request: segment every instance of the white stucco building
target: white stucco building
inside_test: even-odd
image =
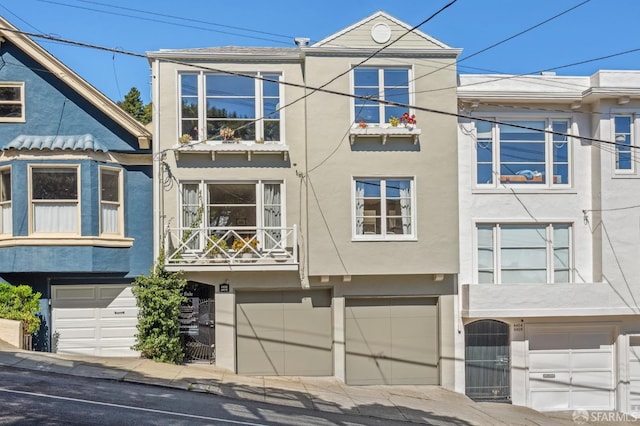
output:
[[[458,92],[461,115],[459,126],[459,160],[460,228],[459,321],[456,350],[457,367],[455,389],[477,399],[504,400],[541,410],[615,410],[637,414],[640,410],[640,265],[637,259],[640,243],[640,179],[637,147],[640,143],[640,71],[601,71],[590,77],[485,75],[460,75]]]

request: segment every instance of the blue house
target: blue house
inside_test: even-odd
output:
[[[34,340],[34,346],[40,350],[74,354],[132,356],[137,322],[137,309],[130,285],[136,277],[149,271],[153,264],[152,171],[151,133],[109,99],[8,22],[0,18],[0,157],[0,278],[11,284],[25,284],[42,293],[41,308],[43,327]]]

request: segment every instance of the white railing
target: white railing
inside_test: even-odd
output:
[[[200,265],[207,266],[243,265],[248,266],[294,264],[298,264],[297,241],[297,227],[231,227],[167,228],[165,234],[165,261],[167,266],[188,266],[196,268]]]

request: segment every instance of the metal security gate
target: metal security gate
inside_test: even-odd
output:
[[[182,306],[181,323],[181,331],[184,347],[186,360],[191,361],[206,361],[210,363],[215,362],[215,303],[213,299],[201,299],[197,297],[188,297],[188,303]]]
[[[511,400],[510,383],[510,352],[509,325],[495,320],[482,320],[465,325],[465,365],[466,379],[465,392],[467,396],[477,401],[485,401],[506,402]]]

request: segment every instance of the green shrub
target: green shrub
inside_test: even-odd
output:
[[[20,285],[16,286],[6,283],[0,283],[0,318],[22,321],[25,334],[31,334],[36,333],[40,327],[41,319],[35,314],[40,310],[39,301],[42,293],[36,292],[34,293],[32,288],[27,285]]]
[[[184,353],[180,338],[180,326],[179,317],[181,304],[187,299],[181,294],[187,283],[179,273],[167,272],[162,266],[158,266],[147,276],[138,277],[134,282],[132,291],[136,298],[139,309],[138,320],[138,331],[136,343],[132,349],[140,351],[142,356],[157,361],[178,364],[184,360]]]

